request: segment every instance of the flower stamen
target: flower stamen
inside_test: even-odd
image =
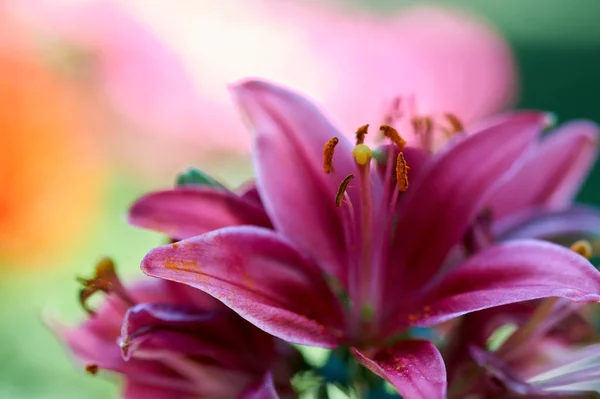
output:
[[[450,125],[450,130],[449,128],[448,133],[451,135],[465,131],[464,130],[464,126],[460,119],[455,115],[451,113],[445,113],[444,116]]]
[[[83,309],[90,315],[94,315],[96,313],[88,306],[87,302],[90,297],[97,292],[103,292],[106,294],[113,292],[118,295],[121,299],[129,305],[132,306],[136,303],[129,295],[116,273],[114,262],[109,258],[103,258],[96,265],[94,277],[90,279],[78,278],[77,279],[83,286],[80,292],[79,297],[80,303]]]
[[[407,143],[394,128],[388,125],[381,125],[380,130],[385,137],[386,137],[396,145],[401,152],[405,147]]]
[[[408,170],[409,168],[402,152],[399,152],[397,159],[396,166],[396,178],[398,186],[399,191],[403,192],[407,191],[409,183],[408,178]]]
[[[335,202],[337,207],[340,207],[343,201],[344,196],[346,193],[347,188],[350,182],[354,179],[354,175],[350,174],[343,179],[337,191],[336,196]]]
[[[329,174],[334,171],[333,164],[333,159],[335,146],[338,144],[339,140],[337,137],[334,137],[325,144],[323,154],[323,167],[326,174]]]
[[[365,137],[367,133],[368,135],[368,131],[369,123],[358,128],[355,135],[356,135],[356,144],[357,146],[364,143]]]
[[[580,240],[573,243],[570,247],[570,249],[580,255],[589,260],[592,256],[593,255],[593,251],[592,246],[589,241],[585,240]]]

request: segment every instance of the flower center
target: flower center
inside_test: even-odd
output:
[[[388,160],[384,177],[384,189],[382,206],[375,207],[373,202],[371,161],[374,153],[369,146],[363,143],[368,132],[368,124],[356,129],[356,145],[352,152],[356,167],[356,174],[350,174],[343,179],[337,191],[335,200],[336,206],[342,208],[344,229],[348,248],[357,248],[360,256],[349,256],[349,291],[351,302],[350,308],[352,329],[356,332],[376,324],[377,313],[380,303],[382,270],[387,256],[387,247],[391,234],[393,217],[398,199],[400,194],[408,189],[408,166],[403,153],[406,142],[395,129],[388,125],[382,125],[380,131],[393,144],[388,147]],[[325,143],[323,163],[325,173],[334,172],[333,157],[335,147],[339,141],[336,137]],[[355,177],[358,177],[358,198],[359,204],[354,204],[346,191]],[[356,211],[354,205],[358,205]],[[397,149],[399,153],[395,156]],[[396,164],[394,169],[394,159]]]

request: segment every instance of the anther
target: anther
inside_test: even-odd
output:
[[[433,123],[431,118],[426,116],[422,116],[424,117],[413,117],[412,122],[413,128],[417,134],[422,134],[426,135],[431,134],[433,127]]]
[[[372,151],[367,145],[363,144],[359,144],[352,150],[352,155],[357,164],[362,166],[367,165],[371,161],[372,157]]]
[[[340,207],[341,205],[348,186],[350,182],[354,179],[354,175],[350,174],[350,175],[346,176],[341,183],[336,194],[336,198],[335,202],[337,207]]]
[[[355,134],[356,136],[356,145],[359,145],[364,143],[365,137],[367,133],[368,135],[368,131],[369,123],[358,128]]]
[[[397,130],[392,127],[388,125],[381,125],[380,130],[385,137],[386,137],[396,145],[401,152],[405,147],[406,145],[406,140],[403,139],[397,131]]]
[[[99,370],[99,366],[96,364],[88,364],[85,366],[85,370],[88,374],[95,375],[97,374]]]
[[[78,278],[78,280],[83,286],[79,294],[79,300],[83,309],[91,315],[96,313],[88,307],[87,300],[97,292],[103,292],[106,294],[113,292],[119,296],[125,303],[132,305],[135,303],[128,294],[116,274],[114,262],[109,258],[102,258],[97,264],[95,268],[95,275],[92,279]]]
[[[579,240],[574,243],[569,247],[572,251],[577,253],[585,258],[589,260],[592,256],[593,252],[592,246],[589,241],[585,240]]]
[[[326,143],[324,147],[323,158],[323,167],[326,174],[328,174],[334,171],[333,164],[333,159],[335,146],[337,145],[339,141],[337,137],[334,137]]]
[[[398,154],[396,165],[396,179],[398,183],[398,189],[402,192],[407,191],[409,183],[408,180],[408,170],[409,168],[402,152]]]
[[[464,126],[460,119],[455,115],[450,113],[445,113],[444,116],[450,125],[451,128],[450,133],[453,134],[459,133],[464,131]]]

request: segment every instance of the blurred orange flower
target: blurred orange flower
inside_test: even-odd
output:
[[[95,146],[89,140],[84,121],[85,113],[74,95],[62,82],[27,52],[3,44],[0,54],[0,186],[0,256],[4,261],[0,264],[29,265],[42,262],[46,265],[74,248],[73,240],[80,240],[97,212],[102,190],[103,173]]]

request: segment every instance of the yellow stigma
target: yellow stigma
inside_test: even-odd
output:
[[[580,240],[573,243],[570,247],[570,249],[574,252],[575,252],[589,260],[592,257],[593,251],[592,247],[589,241],[585,240]]]
[[[359,144],[353,149],[352,154],[356,163],[362,166],[367,165],[370,161],[372,157],[372,151],[367,145],[363,144]]]

